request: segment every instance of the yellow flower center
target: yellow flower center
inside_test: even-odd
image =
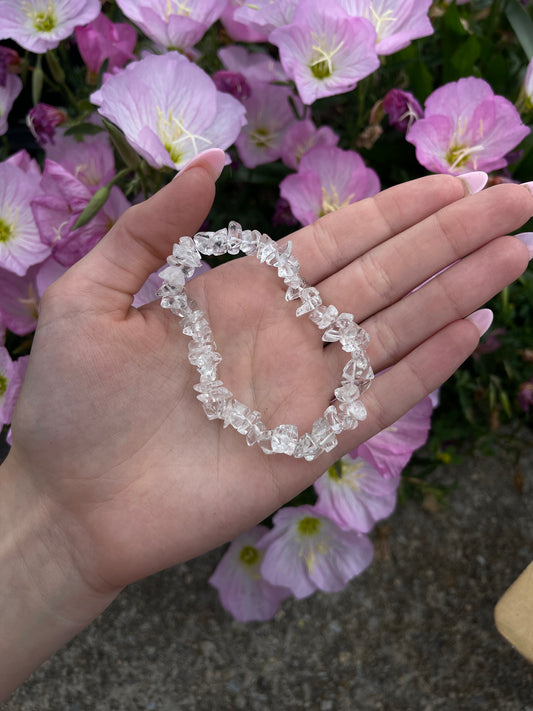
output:
[[[4,375],[0,374],[0,397],[3,397],[7,389],[8,381],[6,377]]]
[[[459,117],[457,121],[457,127],[450,141],[449,148],[445,155],[445,159],[452,171],[465,166],[469,161],[473,154],[483,150],[484,146],[482,144],[472,145],[467,145],[464,141],[464,135],[468,127],[468,118]],[[481,140],[483,138],[484,130],[483,119],[480,119],[478,129],[478,135]],[[473,161],[473,170],[477,170],[476,163],[476,159],[474,156]]]
[[[21,3],[23,10],[32,23],[34,29],[38,32],[49,33],[57,26],[58,22],[56,9],[56,2],[53,0],[49,0],[45,7],[40,3],[42,9],[36,9],[35,6],[26,1]]]
[[[255,547],[251,546],[244,546],[239,554],[239,558],[240,562],[250,567],[255,565],[259,561],[260,555],[259,551]]]
[[[168,21],[171,15],[175,15],[189,17],[192,11],[189,6],[189,0],[167,0],[166,5],[165,15],[165,19]]]
[[[173,162],[176,166],[183,160],[186,153],[188,141],[192,142],[194,155],[198,154],[201,150],[197,143],[201,141],[208,145],[212,142],[211,141],[199,135],[194,134],[187,129],[184,125],[182,116],[175,118],[172,108],[168,110],[166,118],[160,108],[156,107],[158,117],[157,128],[158,135]]]
[[[14,226],[10,223],[0,217],[0,243],[5,243],[9,241],[14,235]]]
[[[304,536],[313,536],[317,534],[321,526],[321,522],[318,518],[310,516],[304,516],[298,523],[297,529],[300,534]]]
[[[313,51],[310,64],[308,65],[314,77],[320,80],[326,79],[333,74],[335,69],[333,63],[333,59],[343,46],[344,42],[342,41],[335,45],[336,37],[328,38],[324,36],[320,37],[315,33],[312,34],[314,44],[311,46]]]
[[[251,141],[259,148],[272,148],[276,135],[276,131],[270,131],[264,127],[259,127],[254,130],[250,132],[249,136]]]
[[[340,209],[348,205],[352,200],[355,194],[351,194],[341,203],[336,187],[332,185],[329,193],[323,185],[321,189],[322,193],[322,201],[319,216],[320,217]]]

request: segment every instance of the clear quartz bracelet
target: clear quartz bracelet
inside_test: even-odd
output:
[[[282,249],[267,235],[255,230],[243,230],[237,222],[231,221],[227,227],[214,232],[199,232],[193,237],[183,237],[174,245],[172,255],[167,258],[168,266],[159,273],[164,282],[156,294],[161,297],[161,306],[179,316],[183,333],[192,339],[189,345],[189,362],[197,368],[201,380],[194,388],[209,420],[222,419],[225,427],[230,426],[245,437],[249,446],[256,444],[267,454],[278,453],[312,461],[324,452],[330,452],[337,444],[337,435],[345,430],[354,430],[366,416],[366,410],[359,397],[372,383],[374,375],[365,351],[369,340],[367,332],[355,323],[352,313],[340,313],[333,305],[324,306],[317,289],[306,284],[299,274],[299,262],[292,253],[291,241]],[[334,393],[335,398],[313,425],[311,431],[299,436],[297,425],[283,424],[269,430],[261,420],[261,413],[252,410],[237,400],[218,378],[217,372],[222,356],[217,352],[209,322],[199,307],[185,292],[185,283],[201,265],[201,255],[235,255],[240,252],[249,255],[254,254],[260,262],[275,267],[279,276],[287,287],[285,298],[289,301],[299,299],[301,304],[296,310],[297,317],[307,314],[322,332],[323,342],[339,342],[343,350],[351,355],[343,369],[341,383]]]

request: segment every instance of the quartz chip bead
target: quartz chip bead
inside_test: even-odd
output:
[[[240,251],[248,255],[253,254],[256,252],[259,239],[261,238],[261,233],[256,230],[242,230],[241,240]]]
[[[227,407],[232,398],[231,392],[223,386],[214,388],[207,392],[199,394],[197,398],[202,404],[205,413],[209,420],[219,419],[223,419]]]
[[[361,400],[356,400],[344,403],[340,403],[338,408],[341,415],[348,419],[348,421],[355,419],[359,421],[365,420],[367,416],[367,412],[365,407]]]
[[[365,354],[361,351],[353,353],[352,357],[346,364],[343,369],[342,378],[342,383],[352,383],[358,386],[360,393],[365,392],[370,386],[374,378],[374,373]]]
[[[185,275],[182,268],[177,266],[168,266],[159,273],[159,277],[164,281],[175,287],[179,290],[183,289],[185,285]]]
[[[291,425],[283,424],[276,427],[272,430],[271,441],[271,448],[274,453],[282,453],[292,456],[298,441],[298,429],[296,425]]]
[[[252,411],[242,403],[236,400],[232,400],[228,405],[224,414],[224,427],[230,425],[241,434],[246,435],[253,425],[260,420],[260,413],[256,411]]]
[[[303,458],[307,461],[312,461],[320,455],[322,451],[320,447],[313,439],[309,433],[305,433],[297,442],[293,455],[296,458]]]
[[[256,257],[262,263],[272,264],[278,256],[278,251],[275,242],[267,234],[262,234],[257,242]]]
[[[177,265],[182,267],[186,278],[192,277],[196,269],[200,267],[202,263],[200,254],[192,238],[187,236],[181,238],[179,243],[173,245],[173,252],[171,256],[167,258],[167,262],[172,265]]]
[[[338,311],[336,307],[332,305],[327,306],[323,305],[319,305],[313,309],[309,314],[309,318],[316,324],[319,329],[325,329],[332,325],[338,316]]]
[[[336,436],[331,427],[325,419],[326,418],[319,417],[315,422],[312,429],[311,436],[314,442],[326,453],[330,451],[338,444]]]
[[[238,222],[234,221],[230,221],[227,228],[228,236],[227,249],[228,253],[232,255],[236,255],[241,250],[242,236],[242,227]]]
[[[297,277],[285,278],[284,281],[288,288],[285,295],[285,301],[292,301],[300,298],[303,290],[307,287],[306,282],[299,276],[295,276]]]
[[[343,384],[338,388],[334,392],[336,398],[338,402],[344,403],[348,403],[358,399],[360,396],[360,390],[358,386],[351,382]]]
[[[324,417],[335,434],[339,434],[347,429],[352,430],[358,426],[358,420],[354,418],[350,418],[346,415],[340,414],[334,405],[330,405],[324,412]]]
[[[298,317],[314,310],[314,309],[322,304],[320,295],[317,289],[313,287],[306,287],[301,292],[300,297],[302,304],[296,311],[296,316]]]
[[[248,446],[252,446],[262,441],[267,440],[270,436],[270,431],[266,427],[263,422],[257,421],[251,426],[246,435],[246,439]]]

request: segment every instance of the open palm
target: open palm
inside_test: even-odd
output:
[[[44,295],[30,366],[14,418],[12,459],[32,475],[30,483],[45,505],[58,513],[59,527],[87,581],[97,589],[113,589],[216,546],[257,523],[312,482],[340,456],[396,420],[422,398],[441,384],[476,347],[480,330],[466,317],[521,273],[528,262],[527,248],[514,238],[502,236],[519,227],[533,213],[533,196],[523,187],[504,184],[465,199],[463,182],[449,176],[433,176],[399,186],[319,220],[291,236],[304,279],[319,289],[324,303],[350,313],[370,333],[369,357],[375,372],[385,371],[363,397],[369,416],[355,431],[340,435],[338,448],[310,463],[282,455],[266,455],[220,421],[208,421],[192,387],[199,377],[187,360],[188,338],[181,333],[176,317],[154,302],[138,310],[131,307],[132,296],[163,261],[180,235],[195,233],[208,211],[215,191],[209,167],[200,164],[184,173],[149,201],[128,211],[94,250],[59,279]],[[218,372],[238,400],[259,411],[268,427],[294,422],[303,434],[328,405],[348,356],[334,343],[324,348],[317,327],[306,317],[295,318],[295,304],[284,301],[284,287],[275,270],[247,256],[191,280],[186,288],[208,316],[222,361]],[[452,263],[452,267],[413,293],[417,286]]]

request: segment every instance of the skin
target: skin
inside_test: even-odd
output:
[[[398,186],[325,217],[290,237],[305,280],[318,288],[324,301],[352,314],[370,334],[369,356],[375,372],[387,369],[363,396],[369,417],[354,431],[340,435],[338,448],[310,463],[281,455],[267,455],[217,420],[208,422],[192,387],[199,377],[187,359],[188,338],[182,334],[176,317],[155,302],[136,310],[131,306],[133,295],[172,250],[172,243],[184,234],[194,234],[212,206],[215,175],[210,164],[197,161],[146,203],[129,209],[96,248],[45,291],[27,375],[13,420],[13,448],[0,470],[0,698],[7,696],[31,671],[97,616],[127,584],[211,549],[252,527],[310,484],[339,457],[389,425],[446,380],[477,346],[480,329],[466,317],[523,272],[530,258],[524,243],[508,235],[533,215],[533,197],[526,187],[504,184],[468,197],[462,180],[441,174]],[[220,377],[240,401],[261,412],[267,426],[293,422],[306,432],[328,404],[348,356],[336,344],[324,348],[317,330],[307,317],[296,318],[275,270],[248,256],[194,278],[187,288],[208,316],[222,360]],[[452,263],[450,268],[412,294],[412,289]]]

